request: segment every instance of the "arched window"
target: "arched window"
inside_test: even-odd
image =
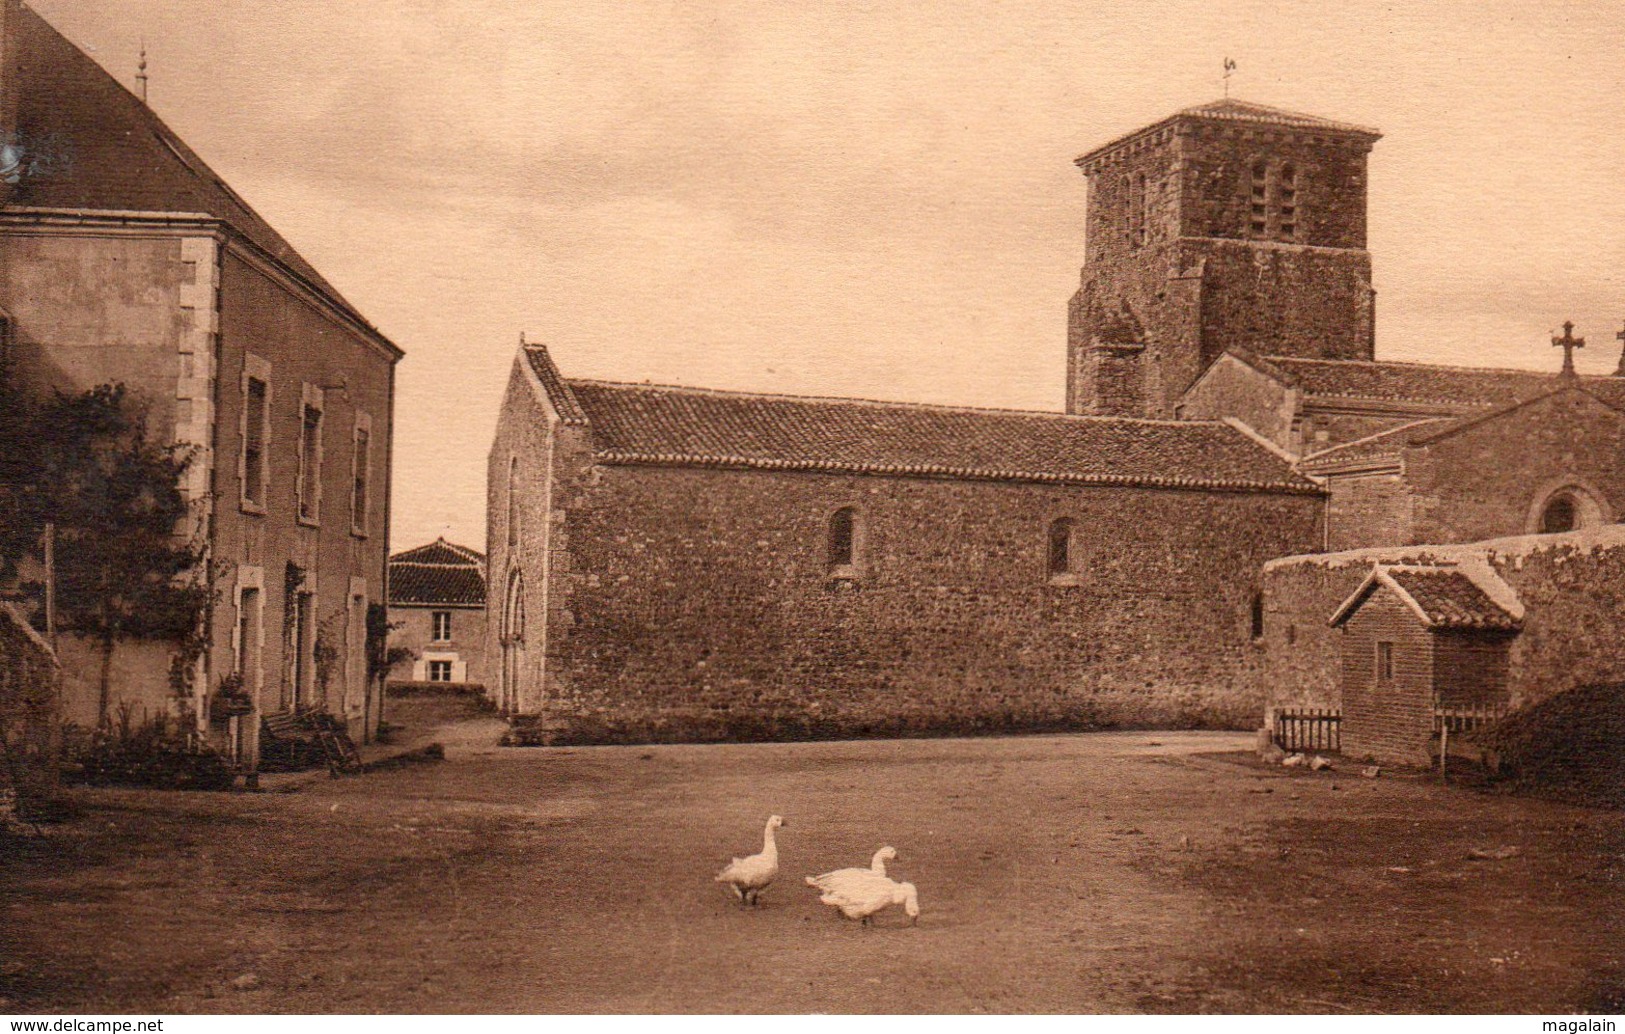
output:
[[[1577,508],[1573,496],[1561,494],[1551,500],[1543,510],[1540,521],[1540,530],[1542,534],[1560,533],[1574,530],[1577,526]]]
[[[1149,205],[1146,176],[1142,173],[1136,177],[1135,186],[1134,210],[1135,214],[1134,237],[1136,245],[1143,245],[1147,242],[1148,230],[1147,226]]]
[[[1051,578],[1071,574],[1073,570],[1072,541],[1074,523],[1071,518],[1058,518],[1050,523],[1048,534],[1048,572]]]
[[[838,509],[830,518],[828,528],[828,564],[833,569],[850,569],[856,564],[858,525],[856,509],[849,506]]]

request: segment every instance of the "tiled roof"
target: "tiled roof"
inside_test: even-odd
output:
[[[1461,571],[1449,568],[1395,567],[1388,570],[1391,578],[1419,607],[1433,627],[1455,629],[1514,630],[1519,627],[1519,621],[1498,605]]]
[[[1383,565],[1379,564],[1333,615],[1332,624],[1336,626],[1349,619],[1379,586],[1388,587],[1431,630],[1517,631],[1521,626],[1522,606],[1509,586],[1489,571],[1471,572],[1455,566],[1435,565]],[[1505,598],[1506,605],[1492,597],[1491,590]]]
[[[1309,130],[1366,135],[1376,138],[1381,135],[1377,129],[1239,100],[1226,98],[1182,109],[1180,115],[1209,119],[1265,123]]]
[[[540,345],[526,345],[523,350],[526,361],[541,383],[564,423],[575,425],[584,424],[587,420],[578,402],[552,360],[546,348]]]
[[[443,538],[439,538],[435,542],[391,555],[390,563],[411,563],[448,564],[462,566],[482,566],[484,561],[484,555],[470,548],[448,542]]]
[[[1316,493],[1321,490],[1281,458],[1223,423],[1145,420],[712,391],[698,389],[571,380],[564,383],[590,425],[598,462],[723,467],[1086,484]]]
[[[358,322],[366,323],[329,283],[251,208],[148,107],[30,8],[4,0],[11,8],[19,55],[12,80],[4,85],[17,91],[19,140],[43,164],[11,188],[10,205],[34,208],[208,214],[223,221],[282,263]]]
[[[1152,135],[1182,120],[1195,119],[1268,125],[1321,133],[1363,137],[1373,142],[1381,137],[1380,132],[1373,128],[1323,118],[1229,98],[1189,107],[1151,124],[1121,135],[1093,149],[1076,159],[1075,164],[1086,169],[1098,158],[1139,137]]]
[[[1266,361],[1286,375],[1294,386],[1315,397],[1422,403],[1473,408],[1506,406],[1550,391],[1558,386],[1557,374],[1536,371],[1440,366],[1416,363],[1313,359],[1271,356]],[[1580,384],[1611,404],[1625,403],[1625,378],[1606,376],[1582,376]]]
[[[432,543],[393,555],[389,564],[389,595],[391,605],[424,605],[479,606],[484,604],[486,593],[483,555],[471,549],[453,544],[442,538]]]

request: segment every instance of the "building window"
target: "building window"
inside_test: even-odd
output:
[[[828,564],[835,573],[850,573],[856,564],[858,528],[856,509],[852,507],[842,507],[830,517],[828,529]]]
[[[1072,542],[1074,522],[1071,518],[1059,518],[1049,524],[1048,534],[1047,569],[1051,579],[1068,575],[1073,572]]]
[[[314,524],[319,522],[321,483],[323,413],[320,400],[320,389],[306,384],[301,413],[300,438],[300,455],[297,508],[298,518],[303,522]]]
[[[1393,643],[1389,641],[1379,641],[1375,644],[1376,654],[1376,676],[1378,681],[1382,683],[1388,683],[1393,681],[1394,674],[1393,657]]]
[[[1292,165],[1288,164],[1281,167],[1276,189],[1276,212],[1279,235],[1284,239],[1292,239],[1295,235],[1297,205],[1296,172]]]
[[[1250,215],[1250,230],[1254,236],[1264,236],[1267,231],[1268,173],[1267,163],[1259,162],[1253,165],[1251,172]]]
[[[432,642],[449,642],[452,637],[452,615],[450,611],[433,611],[432,616]]]
[[[266,506],[269,460],[267,444],[270,438],[270,367],[263,361],[252,355],[245,357],[245,368],[242,380],[242,411],[240,421],[241,450],[239,476],[241,488],[240,501],[241,508],[250,512],[264,513]]]
[[[518,461],[517,457],[511,457],[508,473],[506,506],[507,520],[507,543],[510,548],[516,547],[519,540],[519,527],[517,497],[517,478]]]
[[[1253,593],[1250,606],[1251,620],[1251,639],[1256,640],[1262,639],[1265,633],[1265,619],[1264,598],[1262,592]]]
[[[429,682],[452,682],[452,662],[445,660],[433,660],[427,662],[427,676]]]
[[[1558,496],[1550,501],[1542,513],[1539,530],[1544,534],[1560,533],[1575,530],[1578,516],[1574,498],[1566,494]]]
[[[353,534],[364,537],[367,533],[370,498],[370,417],[366,414],[358,412],[354,431],[352,472],[351,529]]]

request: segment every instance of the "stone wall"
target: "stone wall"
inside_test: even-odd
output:
[[[1340,707],[1341,634],[1327,624],[1338,606],[1361,584],[1374,564],[1433,563],[1486,565],[1513,589],[1526,608],[1522,630],[1507,641],[1506,692],[1512,707],[1522,707],[1578,686],[1625,680],[1625,641],[1618,633],[1625,624],[1625,525],[1611,525],[1559,535],[1532,535],[1453,545],[1394,546],[1279,559],[1265,565],[1263,577],[1266,613],[1265,634],[1260,643],[1257,691],[1271,710],[1293,707]]]
[[[1225,355],[1218,358],[1182,398],[1178,414],[1183,419],[1201,420],[1239,419],[1255,432],[1287,452],[1297,454],[1299,446],[1296,423],[1297,393],[1274,378],[1264,375],[1234,356]]]
[[[1398,471],[1376,471],[1355,475],[1343,475],[1330,478],[1327,485],[1330,494],[1327,506],[1328,549],[1335,551],[1359,548],[1382,543],[1405,543],[1413,540],[1410,514],[1412,497],[1408,486]]]
[[[589,739],[722,739],[1144,725],[1251,725],[1263,701],[1242,673],[1251,662],[1250,611],[1258,567],[1267,557],[1314,546],[1320,533],[1318,497],[632,466],[580,465],[553,486],[549,592],[527,615],[526,652],[545,651],[545,693],[535,702]],[[833,575],[827,561],[828,519],[845,505],[857,509],[859,558],[850,577]],[[1051,578],[1047,569],[1048,527],[1059,516],[1076,521],[1075,575]],[[543,523],[537,506],[524,506],[526,525]]]

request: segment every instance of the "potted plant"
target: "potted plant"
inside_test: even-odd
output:
[[[210,712],[211,720],[219,722],[234,717],[247,715],[253,712],[253,701],[245,690],[242,672],[234,672],[222,678],[210,704]]]

